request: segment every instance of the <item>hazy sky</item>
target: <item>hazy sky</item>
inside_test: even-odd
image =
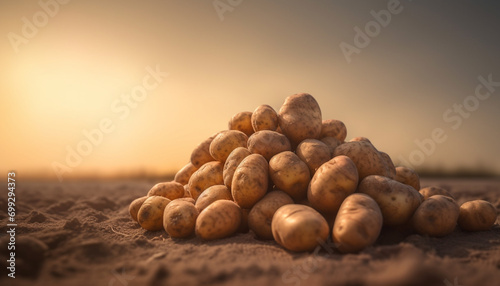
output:
[[[268,104],[278,110],[286,97],[299,92],[310,92],[321,106],[324,119],[334,118],[345,122],[349,137],[367,136],[377,148],[388,153],[396,163],[405,161],[413,166],[450,169],[484,167],[500,174],[499,128],[500,118],[500,2],[483,0],[479,5],[469,1],[355,1],[229,1],[80,1],[44,0],[39,1],[2,1],[0,5],[0,63],[0,171],[15,170],[20,173],[42,172],[56,179],[53,164],[63,168],[64,178],[80,174],[112,174],[138,171],[165,172],[177,170],[189,160],[191,150],[208,136],[227,127],[227,121],[238,111],[253,111],[259,104]],[[79,158],[67,155],[79,149],[85,154]],[[490,83],[480,88],[480,77]],[[98,127],[108,133],[97,134]],[[433,135],[439,142],[429,143]],[[84,135],[91,134],[93,143]]]

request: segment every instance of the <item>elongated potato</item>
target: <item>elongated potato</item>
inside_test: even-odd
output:
[[[213,158],[218,161],[224,163],[229,155],[235,148],[242,147],[247,147],[248,136],[244,133],[240,131],[236,130],[229,130],[224,132],[220,132],[212,141],[209,148],[210,153]]]
[[[278,116],[275,110],[271,106],[267,105],[261,105],[255,109],[252,115],[251,120],[252,126],[255,131],[266,130],[270,130],[275,131],[278,126]]]
[[[200,194],[200,195],[196,201],[195,205],[196,209],[200,212],[205,208],[215,201],[223,199],[228,200],[232,200],[232,198],[230,190],[224,185],[215,185],[208,188]]]
[[[259,238],[264,239],[273,239],[271,224],[274,213],[282,206],[288,204],[292,204],[294,203],[291,197],[282,191],[276,190],[268,193],[258,202],[253,206],[248,215],[248,226]]]
[[[241,147],[237,147],[239,148],[234,149],[229,155],[224,165],[223,172],[223,180],[225,185],[229,188],[231,188],[233,176],[236,169],[241,162],[244,158],[251,154],[251,153],[247,148]]]
[[[485,231],[491,229],[495,222],[497,218],[497,211],[495,207],[490,203],[486,201],[482,200],[474,200],[463,203],[460,207],[460,210],[458,219],[458,223],[461,229],[468,231]]]
[[[251,122],[252,112],[246,111],[237,113],[229,120],[228,125],[228,129],[231,130],[238,130],[244,133],[248,136],[249,136],[254,133],[254,130]]]
[[[413,187],[418,191],[420,190],[420,180],[419,176],[415,170],[402,166],[399,166],[395,168],[396,172],[396,175],[395,180]]]
[[[222,176],[223,168],[223,164],[218,161],[213,161],[205,164],[196,171],[191,177],[188,184],[188,188],[192,198],[196,200],[203,191],[209,187],[215,185],[219,185],[223,184],[223,174]]]
[[[423,197],[424,201],[425,200],[432,196],[436,195],[440,195],[447,196],[454,199],[454,198],[446,189],[439,187],[435,186],[431,186],[429,187],[423,188],[419,190],[419,192]]]
[[[145,196],[138,198],[131,202],[130,206],[129,207],[129,212],[131,216],[134,221],[137,221],[137,215],[140,208],[144,202],[148,197],[149,196]]]
[[[188,183],[191,176],[198,168],[197,168],[190,162],[189,162],[182,168],[177,172],[174,178],[174,181],[179,183],[183,185],[185,185]]]
[[[297,147],[295,152],[300,159],[305,162],[308,167],[310,171],[311,176],[313,176],[317,169],[332,158],[330,147],[321,141],[316,139],[306,139],[300,143]]]
[[[423,201],[421,205],[417,209],[414,214],[412,220],[412,224],[414,228],[419,234],[440,237],[448,235],[455,229],[460,211],[459,207],[455,201],[455,200],[449,197],[440,195],[435,195]]]
[[[191,236],[194,233],[196,220],[198,216],[198,211],[192,203],[181,199],[177,199],[170,202],[165,208],[163,216],[163,226],[165,230],[171,237],[178,238],[183,238]]]
[[[291,151],[291,146],[290,142],[286,137],[286,136],[277,132],[269,130],[262,130],[256,132],[249,137],[248,142],[248,148],[250,152],[262,155],[265,159],[269,161],[271,157],[281,152],[286,151]]]
[[[356,193],[346,198],[341,205],[335,220],[332,232],[332,236],[333,240],[340,252],[345,253],[351,253],[360,251],[371,245],[377,240],[383,225],[383,219],[381,211],[378,205],[369,195]]]
[[[163,227],[163,214],[165,207],[172,201],[162,196],[151,196],[146,199],[140,208],[137,215],[137,219],[142,228],[152,231],[161,230]]]
[[[148,196],[162,196],[171,200],[184,197],[185,192],[184,187],[183,185],[177,182],[171,181],[173,182],[164,182],[155,184],[149,191],[147,195]]]
[[[243,160],[239,165],[234,173],[232,182],[231,193],[234,200],[241,208],[249,209],[266,194],[268,187],[268,162],[261,154],[251,154],[243,159]]]
[[[276,185],[276,188],[283,191],[293,198],[296,203],[302,200],[306,197],[308,185],[311,179],[310,172],[306,164],[294,153],[290,151],[284,151],[272,157],[269,163],[269,174],[273,183]]]
[[[218,134],[214,134],[202,142],[192,151],[190,159],[191,164],[196,168],[200,168],[203,165],[211,161],[212,161],[216,160],[211,156],[209,149],[212,141],[216,136]]]
[[[347,134],[347,130],[345,125],[342,121],[333,119],[329,119],[327,120],[323,120],[322,122],[322,126],[320,136],[321,138],[328,137],[334,137],[339,140],[340,143],[344,142]]]
[[[227,200],[218,200],[211,204],[200,213],[196,221],[195,231],[197,236],[198,236],[205,240],[211,240],[218,239],[230,236],[237,231],[241,223],[241,217],[242,215],[240,207],[234,202]]]

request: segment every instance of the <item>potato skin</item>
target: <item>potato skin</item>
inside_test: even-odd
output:
[[[423,188],[419,190],[419,192],[423,197],[424,201],[425,200],[432,196],[436,195],[440,195],[447,196],[454,199],[454,197],[446,190],[440,187],[435,186],[431,186],[429,187]]]
[[[273,239],[271,224],[274,213],[282,206],[288,204],[292,204],[294,203],[292,199],[289,195],[282,191],[274,190],[265,195],[262,199],[253,206],[248,215],[248,227],[261,239]]]
[[[143,196],[132,201],[129,206],[129,212],[133,220],[137,222],[137,215],[140,208],[144,202],[148,197],[149,196]]]
[[[196,200],[203,191],[209,187],[215,185],[219,185],[223,184],[223,174],[222,176],[223,168],[223,164],[218,161],[213,161],[205,164],[196,171],[191,177],[188,184],[188,188],[192,198]]]
[[[307,188],[311,179],[310,172],[306,164],[294,153],[290,151],[284,151],[272,157],[269,163],[269,174],[273,183],[276,185],[276,188],[283,191],[293,198],[294,202],[299,202],[305,198],[307,194]]]
[[[380,151],[379,153],[383,160],[386,164],[387,168],[386,169],[388,173],[387,176],[388,177],[391,179],[395,179],[397,174],[395,166],[391,158],[387,153],[383,152]],[[417,191],[419,190],[417,189],[416,189]]]
[[[331,150],[326,144],[319,140],[315,139],[306,139],[300,143],[297,147],[295,152],[300,159],[305,162],[308,167],[310,171],[311,176],[313,176],[317,169],[332,158]]]
[[[196,209],[200,212],[205,208],[215,201],[223,199],[228,200],[232,200],[232,198],[230,190],[224,185],[215,185],[208,188],[200,194],[200,195],[196,201],[195,205]]]
[[[335,148],[342,144],[337,138],[333,137],[325,137],[320,139],[320,141],[321,141],[327,145],[330,149],[331,155],[332,158],[334,156],[334,152]]]
[[[341,155],[333,158],[324,164],[320,166],[312,178],[307,190],[307,197],[312,207],[322,213],[335,214],[339,209],[344,199],[351,194],[355,192],[358,185],[358,178],[359,176],[355,164],[349,157]]]
[[[265,159],[269,161],[273,156],[281,152],[286,151],[291,151],[291,144],[286,136],[277,132],[269,130],[262,130],[256,132],[249,137],[247,144],[250,152],[262,155]]]
[[[216,160],[211,156],[209,149],[212,141],[216,136],[218,134],[214,134],[199,144],[192,152],[190,159],[191,164],[196,168],[200,168],[203,165],[211,161],[212,161]]]
[[[419,176],[415,170],[402,166],[399,166],[395,168],[396,172],[395,180],[400,182],[411,186],[415,188],[417,191],[420,190],[420,180]]]
[[[197,168],[190,162],[189,162],[179,170],[176,174],[174,178],[174,181],[179,183],[183,185],[185,185],[188,183],[191,176],[198,168]]]
[[[148,196],[162,196],[171,200],[184,197],[185,192],[184,187],[183,185],[177,182],[172,181],[170,182],[164,182],[155,184],[149,191],[147,195]]]
[[[483,200],[474,200],[463,203],[460,207],[460,210],[458,219],[458,223],[461,229],[467,231],[485,231],[490,229],[494,225],[497,218],[497,210],[492,204],[487,201]]]
[[[347,134],[347,130],[345,125],[342,121],[333,119],[322,120],[322,126],[320,136],[321,138],[328,137],[332,137],[336,138],[340,143],[344,142]]]
[[[332,231],[332,238],[341,253],[351,253],[358,252],[371,245],[376,241],[381,231],[383,223],[383,219],[381,211],[377,203],[369,196],[365,194],[356,193],[347,197],[343,202],[336,217]]]
[[[251,119],[251,123],[254,131],[256,132],[262,130],[270,130],[275,131],[278,126],[278,116],[275,110],[271,106],[267,105],[262,105],[257,107],[252,114]]]
[[[142,228],[152,231],[161,230],[163,227],[163,214],[165,207],[172,201],[162,196],[151,196],[146,199],[140,208],[137,215],[137,219]]]
[[[421,205],[417,209],[414,214],[412,220],[412,224],[414,228],[419,234],[440,237],[450,234],[455,229],[460,212],[459,207],[455,201],[455,200],[449,197],[440,195],[435,195],[423,201]]]
[[[231,130],[238,130],[244,133],[248,136],[249,136],[254,133],[254,130],[251,122],[252,112],[246,111],[237,113],[229,120],[228,125],[228,129]]]
[[[176,238],[183,238],[191,236],[194,233],[196,220],[198,216],[198,211],[192,203],[181,199],[176,199],[178,200],[171,201],[165,208],[163,215],[163,226],[165,230],[171,237]]]
[[[268,162],[261,154],[251,154],[243,159],[243,160],[235,170],[232,182],[231,193],[234,200],[241,208],[251,209],[255,203],[256,203],[266,194],[268,187]]]
[[[205,240],[212,240],[227,237],[235,233],[238,229],[241,223],[241,216],[242,216],[240,207],[234,202],[227,200],[218,200],[211,204],[200,213],[196,221],[195,232],[197,236]]]
[[[275,213],[272,219],[271,227],[273,236],[276,242],[286,249],[297,252],[310,251],[319,245],[319,241],[326,241],[329,234],[329,228],[325,219],[322,215],[312,208],[304,205],[292,204],[286,204],[288,205],[281,206]]]
[[[216,160],[220,162],[224,163],[229,155],[235,148],[240,147],[247,147],[248,136],[244,133],[240,131],[236,130],[229,130],[224,132],[220,132],[212,141],[209,148],[210,155]]]
[[[234,149],[229,155],[225,163],[224,162],[223,173],[223,180],[225,185],[229,188],[231,188],[233,176],[236,169],[241,162],[244,158],[251,154],[251,153],[247,148],[241,147],[237,147],[239,148]]]

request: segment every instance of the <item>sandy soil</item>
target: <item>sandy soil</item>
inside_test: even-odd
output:
[[[391,230],[385,230],[376,245],[358,254],[341,255],[328,244],[311,253],[294,253],[286,251],[272,241],[263,241],[255,239],[252,233],[242,233],[230,238],[205,243],[196,238],[175,241],[162,231],[150,232],[141,229],[128,215],[128,205],[132,200],[145,194],[157,181],[97,182],[18,182],[17,186],[16,279],[9,278],[6,273],[7,235],[6,193],[0,198],[1,206],[0,215],[1,241],[0,245],[1,285],[101,285],[120,286],[143,285],[378,285],[443,285],[448,286],[497,285],[500,280],[500,218],[491,231],[471,233],[463,232],[458,228],[450,235],[444,238],[433,238],[412,234],[407,235]],[[475,180],[423,179],[422,187],[433,185],[445,187],[456,197],[459,203],[474,199],[484,199],[492,202],[500,211],[500,180]]]

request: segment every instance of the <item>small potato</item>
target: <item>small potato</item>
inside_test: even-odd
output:
[[[454,199],[454,197],[446,190],[440,187],[434,186],[430,186],[432,187],[428,187],[420,189],[419,192],[423,197],[424,200],[428,199],[430,197],[436,195],[440,195],[447,196]]]
[[[495,222],[497,218],[497,211],[495,207],[490,203],[486,201],[482,200],[475,200],[466,202],[460,206],[460,210],[458,219],[458,223],[461,229],[468,231],[485,231],[491,229]]]
[[[292,204],[294,203],[291,197],[282,191],[276,190],[270,192],[263,197],[260,201],[255,204],[248,215],[248,226],[259,238],[264,239],[273,239],[271,224],[274,213],[282,206],[288,204]]]
[[[261,154],[252,154],[243,159],[243,160],[239,165],[234,173],[232,182],[231,193],[234,200],[241,208],[249,209],[266,194],[268,187],[268,178],[269,166],[267,161]]]
[[[231,188],[233,176],[236,169],[241,162],[244,158],[251,154],[251,153],[247,148],[241,147],[237,147],[239,148],[234,149],[229,155],[224,165],[223,172],[223,180],[225,185],[229,188]]]
[[[271,227],[273,236],[276,242],[285,248],[289,250],[297,252],[306,251],[310,251],[317,247],[320,242],[325,242],[329,234],[329,227],[327,222],[322,215],[312,208],[304,205],[292,204],[286,204],[288,205],[281,206],[275,213],[272,219]]]
[[[345,125],[342,121],[333,119],[329,119],[327,120],[323,120],[322,122],[322,126],[320,136],[321,138],[328,137],[334,137],[340,141],[340,142],[344,142],[347,134],[347,130]]]
[[[197,199],[202,192],[209,187],[215,185],[223,185],[223,178],[222,174],[223,168],[223,164],[217,161],[213,161],[205,164],[196,171],[191,177],[188,184],[189,191],[193,199],[197,200]]]
[[[252,112],[246,111],[244,112],[240,112],[236,114],[232,117],[228,123],[228,129],[231,130],[238,130],[244,133],[248,136],[249,136],[254,133],[254,130],[251,122]]]
[[[273,183],[276,185],[276,188],[283,191],[293,198],[296,203],[306,198],[307,188],[311,178],[310,172],[306,164],[294,153],[290,151],[284,151],[272,157],[269,163],[269,174]]]
[[[387,171],[388,171],[387,177],[391,179],[395,179],[397,174],[396,171],[395,166],[391,158],[387,153],[379,151],[381,152],[379,152],[382,158],[385,162],[387,167]],[[417,188],[416,190],[418,190]]]
[[[322,213],[335,214],[346,197],[355,192],[358,185],[358,173],[355,164],[349,157],[341,155],[333,158],[324,164],[320,166],[312,178],[307,191],[307,197],[312,207]]]
[[[177,182],[171,181],[173,182],[166,182],[158,183],[151,188],[148,193],[147,196],[162,196],[171,200],[184,197],[185,192],[184,187],[183,185]]]
[[[377,203],[381,210],[384,222],[384,225],[391,226],[401,225],[407,223],[411,218],[415,211],[419,206],[421,202],[421,198],[416,190],[412,187],[386,177],[375,175],[370,175],[363,179],[358,186],[358,192],[366,194],[373,198]]]
[[[176,238],[183,238],[191,236],[194,233],[196,220],[198,216],[198,211],[193,204],[187,201],[183,201],[182,199],[178,199],[169,203],[165,208],[163,216],[163,226],[165,230],[171,237]]]
[[[189,193],[189,188],[188,184],[186,184],[182,187],[184,187],[184,198],[192,198],[190,192]]]
[[[320,140],[321,141],[327,145],[330,149],[331,155],[331,157],[333,157],[334,151],[336,147],[342,144],[337,138],[333,137],[325,137]]]
[[[200,195],[196,201],[195,205],[196,209],[200,212],[205,208],[215,201],[223,199],[228,200],[232,200],[232,198],[230,190],[224,185],[215,185],[208,188],[200,194]]]
[[[251,153],[261,154],[265,159],[269,161],[271,157],[281,152],[286,151],[291,151],[291,146],[290,142],[285,135],[279,133],[274,131],[268,130],[261,130],[263,131],[258,131],[248,138],[248,148]]]
[[[361,137],[356,137],[351,139],[349,142],[359,141],[363,141],[368,142],[371,144],[371,142],[368,138],[360,136]]]
[[[191,176],[198,168],[197,168],[190,162],[189,162],[182,168],[177,172],[174,178],[174,181],[179,183],[183,185],[185,185],[188,183]]]
[[[331,149],[324,143],[316,139],[306,139],[300,143],[297,147],[295,152],[300,159],[305,162],[308,167],[310,171],[311,176],[313,176],[317,169],[332,158]]]
[[[455,201],[450,197],[439,195],[435,195],[423,201],[421,205],[417,209],[414,214],[412,220],[412,224],[414,228],[419,234],[440,237],[450,234],[455,229],[460,211],[459,207]]]
[[[420,190],[420,180],[419,176],[415,170],[402,166],[399,166],[395,168],[396,172],[396,175],[395,180],[405,184],[413,187],[417,190]]]
[[[267,105],[261,105],[255,109],[251,117],[251,121],[254,131],[266,130],[270,130],[275,131],[278,126],[278,116],[275,110],[271,106]]]
[[[230,236],[237,231],[241,223],[241,216],[242,216],[240,207],[234,202],[227,200],[218,200],[211,204],[200,213],[196,221],[195,231],[197,236],[198,236],[205,240],[211,240],[218,239]]]
[[[381,211],[378,205],[369,195],[356,193],[346,198],[341,205],[335,220],[332,232],[332,238],[341,253],[351,253],[358,252],[371,245],[377,240],[381,231],[383,223],[383,219]]]
[[[146,199],[140,208],[137,215],[137,219],[142,228],[147,230],[154,231],[161,230],[163,227],[163,214],[165,207],[172,201],[162,196],[151,196]]]
[[[209,148],[210,153],[213,158],[218,161],[224,163],[229,155],[235,148],[240,147],[247,147],[248,136],[244,133],[240,131],[236,130],[229,130],[224,132],[220,132],[212,141]]]
[[[191,164],[196,168],[200,168],[203,165],[211,161],[215,161],[215,159],[211,156],[210,151],[209,149],[212,141],[216,136],[217,134],[211,136],[199,144],[192,152],[190,159]]]
[[[129,212],[133,220],[137,222],[137,215],[140,208],[144,202],[148,197],[149,196],[144,196],[139,198],[138,198],[131,202],[130,206],[129,207]]]

